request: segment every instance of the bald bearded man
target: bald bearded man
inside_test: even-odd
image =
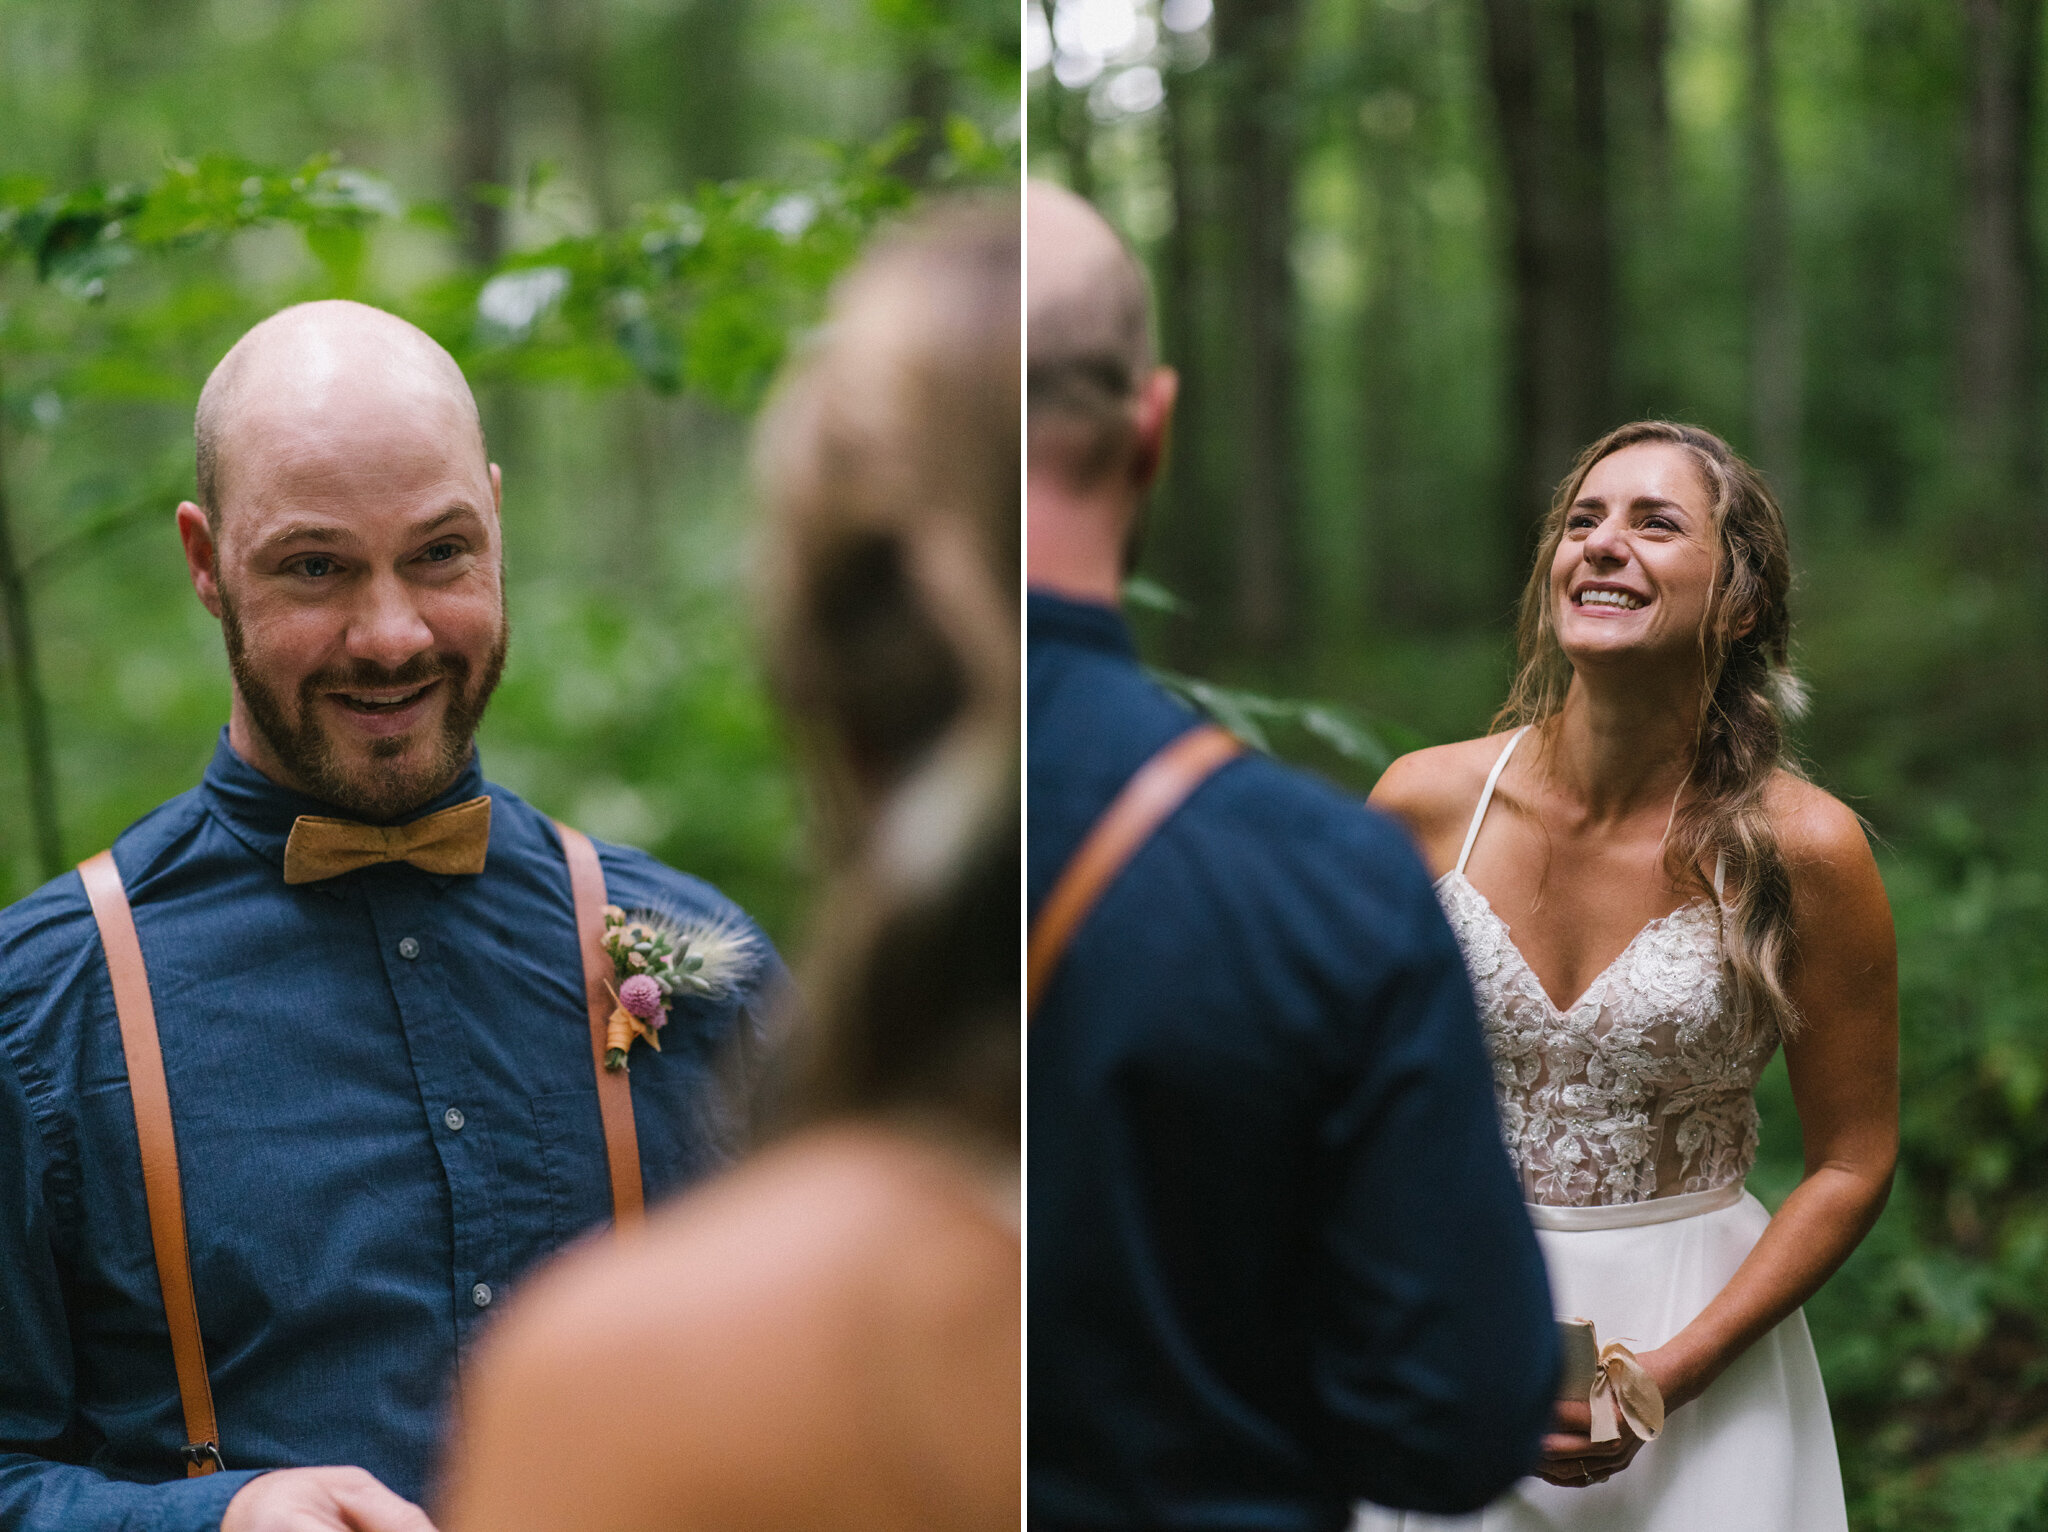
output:
[[[428,1466],[452,1401],[459,1356],[526,1271],[555,1248],[718,1164],[733,1136],[718,1061],[750,1032],[781,967],[757,929],[714,889],[627,848],[597,845],[593,880],[571,893],[576,837],[482,776],[472,739],[507,653],[497,466],[488,462],[473,398],[454,360],[418,329],[373,308],[334,301],[289,308],[249,331],[208,379],[196,420],[198,500],[178,506],[177,525],[196,595],[220,622],[234,680],[229,720],[202,782],[128,828],[105,863],[63,876],[0,915],[0,1525],[26,1532],[125,1526],[169,1532],[420,1532]],[[609,1076],[595,1055],[578,895],[721,932],[731,971],[712,995],[675,994],[658,1050],[632,1046],[626,1073]],[[134,1027],[153,1009],[202,1362],[218,1431],[193,1425],[194,1374],[173,1356],[181,1303],[165,1221],[142,1174],[150,1069]]]
[[[1028,888],[1034,928],[1028,1107],[1030,1526],[1043,1532],[1256,1528],[1269,1532],[1335,1532],[1359,1499],[1439,1514],[1474,1510],[1532,1465],[1557,1373],[1544,1270],[1502,1146],[1468,980],[1419,858],[1394,823],[1311,778],[1259,756],[1210,754],[1211,776],[1179,775],[1182,798],[1099,894],[1044,977],[1037,958],[1098,826],[1141,770],[1156,793],[1204,743],[1199,720],[1145,674],[1116,604],[1141,508],[1164,455],[1176,378],[1154,361],[1142,272],[1099,214],[1069,191],[1032,182],[1028,201]]]

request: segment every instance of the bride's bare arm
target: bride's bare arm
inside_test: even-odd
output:
[[[1845,807],[1812,785],[1782,776],[1773,783],[1771,809],[1792,876],[1796,944],[1790,993],[1804,1023],[1784,1048],[1805,1150],[1805,1174],[1727,1286],[1676,1338],[1643,1359],[1674,1407],[1698,1396],[1733,1360],[1809,1297],[1841,1264],[1874,1224],[1888,1197],[1898,1144],[1897,983],[1895,939],[1886,894],[1860,824]]]

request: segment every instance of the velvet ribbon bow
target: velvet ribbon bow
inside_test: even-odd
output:
[[[436,874],[478,874],[483,870],[489,841],[491,799],[481,796],[402,826],[376,826],[341,819],[307,815],[298,816],[288,838],[284,861],[284,882],[294,885],[318,881],[379,863],[403,861]]]
[[[1590,1399],[1591,1420],[1590,1439],[1598,1444],[1618,1440],[1620,1422],[1625,1421],[1634,1435],[1646,1442],[1654,1439],[1661,1433],[1665,1412],[1661,1391],[1633,1353],[1621,1342],[1610,1342],[1601,1348]]]

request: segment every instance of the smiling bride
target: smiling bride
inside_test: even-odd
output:
[[[1761,477],[1716,436],[1688,425],[1624,425],[1587,449],[1557,493],[1520,609],[1520,669],[1491,736],[1418,752],[1393,763],[1372,796],[1417,837],[1471,972],[1493,1065],[1503,1127],[1543,1249],[1559,1316],[1592,1321],[1606,1385],[1560,1405],[1537,1473],[1476,1517],[1450,1522],[1365,1509],[1359,1528],[1470,1526],[1498,1532],[1537,1528],[1818,1532],[1847,1525],[1825,1394],[1800,1305],[1839,1266],[1876,1220],[1888,1192],[1897,1146],[1896,954],[1886,896],[1857,816],[1799,774],[1783,755],[1782,720],[1799,695],[1787,665],[1789,560],[1782,514]],[[1757,1147],[1756,1081],[1782,1043],[1800,1119],[1805,1175],[1773,1216],[1743,1186]]]

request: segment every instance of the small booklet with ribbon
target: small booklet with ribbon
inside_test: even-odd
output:
[[[1591,1413],[1590,1439],[1598,1443],[1618,1440],[1623,1420],[1637,1437],[1648,1442],[1660,1434],[1664,1419],[1664,1405],[1659,1388],[1628,1347],[1616,1340],[1600,1346],[1593,1322],[1576,1317],[1556,1321],[1561,1357],[1558,1399],[1587,1400]]]

